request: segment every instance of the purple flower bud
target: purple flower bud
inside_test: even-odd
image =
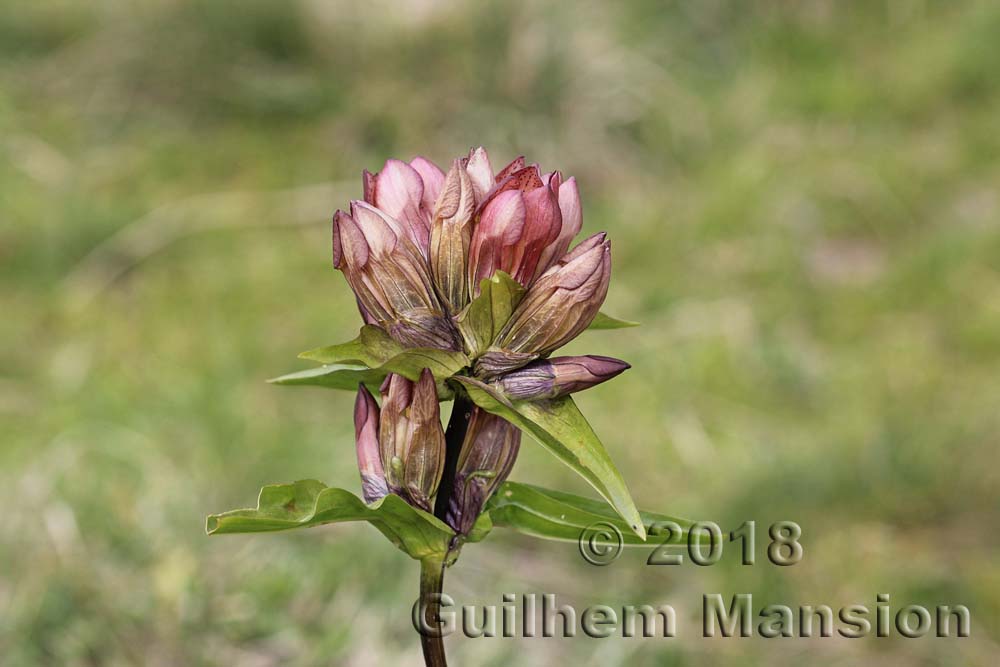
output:
[[[382,386],[383,403],[379,428],[379,442],[382,465],[390,491],[405,498],[410,504],[431,512],[431,498],[436,492],[443,470],[445,451],[445,440],[441,422],[435,382],[429,369],[424,369],[418,382],[414,383],[397,374],[389,374]]]
[[[469,422],[458,463],[453,492],[446,515],[447,522],[458,534],[468,534],[488,499],[509,474],[517,456],[521,438],[520,430],[502,418],[475,407]]]
[[[379,425],[379,408],[374,398],[364,385],[359,385],[355,406],[354,415],[357,460],[362,482],[362,494],[365,502],[371,504],[389,493],[383,470],[378,439]]]
[[[497,350],[495,346],[477,359],[474,366],[475,374],[482,378],[488,379],[493,378],[525,365],[539,357],[539,353],[519,353],[503,350]]]
[[[524,365],[533,359],[551,352],[574,338],[588,326],[598,311],[606,295],[610,277],[610,243],[604,234],[600,233],[586,239],[548,270],[531,286],[488,352],[477,360],[476,371],[480,377],[491,378]]]
[[[554,398],[587,389],[615,377],[630,367],[626,362],[608,357],[592,355],[560,357],[536,361],[503,376],[494,381],[508,398],[519,400],[533,400]]]

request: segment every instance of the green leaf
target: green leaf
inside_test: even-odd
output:
[[[525,288],[515,281],[506,272],[498,271],[491,277],[480,282],[480,294],[454,318],[471,356],[475,357],[488,349],[510,317],[525,293]]]
[[[284,385],[305,385],[320,386],[338,389],[356,390],[359,383],[363,383],[370,387],[377,388],[388,373],[396,373],[416,382],[424,368],[429,368],[439,383],[439,394],[446,398],[450,393],[443,381],[470,364],[469,359],[463,353],[430,348],[411,348],[397,354],[381,365],[372,368],[359,364],[330,364],[285,375],[268,381],[272,383]]]
[[[370,368],[374,368],[380,366],[393,357],[402,352],[403,348],[382,329],[374,325],[366,325],[360,329],[358,337],[349,342],[305,351],[299,354],[299,358],[315,361],[324,364],[336,364],[350,362],[358,363]]]
[[[268,380],[269,383],[284,385],[299,385],[318,386],[355,391],[362,382],[375,392],[387,373],[379,369],[371,369],[365,366],[356,364],[331,364],[292,373]]]
[[[604,502],[571,494],[514,482],[505,482],[497,491],[486,506],[494,526],[510,528],[525,534],[547,539],[578,542],[586,530],[594,528],[598,524],[610,524],[619,532],[623,546],[639,546],[649,544],[630,530],[630,526],[624,521]],[[647,532],[663,522],[674,522],[681,528],[682,534],[673,538],[686,544],[692,521],[650,512],[639,512],[641,522]]]
[[[474,403],[484,409],[502,417],[529,433],[547,449],[586,480],[605,498],[627,523],[628,527],[641,538],[645,538],[645,532],[638,512],[623,479],[603,445],[577,407],[570,396],[541,401],[510,401],[492,387],[469,377],[457,376],[453,379],[463,384]]]
[[[587,330],[601,330],[627,328],[639,326],[639,322],[618,319],[599,311],[598,313],[587,328]]]
[[[269,532],[343,522],[366,521],[372,524],[395,545],[414,559],[421,560],[429,558],[452,559],[458,556],[454,548],[449,555],[449,548],[455,535],[452,529],[433,515],[410,505],[398,496],[391,494],[369,505],[345,489],[327,487],[317,480],[303,480],[290,484],[266,486],[261,489],[257,507],[253,509],[241,509],[209,516],[205,522],[208,535],[238,533]],[[481,515],[466,541],[479,541],[488,534],[492,526],[488,515]]]
[[[491,531],[494,525],[488,512],[483,511],[475,522],[469,533],[464,540],[467,543],[474,543],[482,541]]]

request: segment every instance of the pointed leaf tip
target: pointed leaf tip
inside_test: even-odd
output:
[[[646,534],[656,526],[668,522],[676,523],[683,533],[677,541],[686,544],[692,521],[651,512],[639,512],[640,523],[634,524],[623,521],[608,504],[599,500],[525,484],[508,481],[502,485],[488,503],[487,508],[494,526],[508,528],[539,538],[563,541],[578,542],[585,531],[597,523],[609,523],[620,532],[623,546],[641,546],[646,544]]]
[[[602,312],[598,312],[586,330],[605,330],[627,328],[640,326],[639,322],[620,319],[610,316]]]
[[[470,363],[468,357],[461,352],[427,348],[409,348],[393,356],[383,363],[373,367],[355,363],[332,363],[288,374],[267,381],[273,384],[299,386],[320,386],[337,389],[356,391],[359,384],[377,388],[388,374],[396,373],[414,381],[419,380],[421,372],[426,368],[430,370],[438,384],[439,398],[448,398],[451,394],[444,382]]]

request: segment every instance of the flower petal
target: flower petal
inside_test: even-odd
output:
[[[497,182],[484,196],[478,199],[478,208],[481,212],[496,197],[502,193],[513,190],[525,192],[533,190],[544,185],[537,165],[532,165],[518,170],[514,172],[501,181]]]
[[[513,173],[522,169],[525,167],[525,157],[520,155],[498,172],[495,179],[495,183],[499,183],[503,181]]]
[[[363,186],[363,200],[368,203],[374,204],[375,190],[375,175],[365,169],[362,174]]]
[[[343,270],[347,268],[362,267],[368,263],[369,257],[369,247],[363,234],[354,219],[349,215],[339,210],[335,214],[333,220],[333,261],[336,268]]]
[[[429,218],[419,212],[424,195],[424,183],[418,171],[401,160],[391,159],[386,161],[384,167],[375,177],[374,205],[401,223],[412,240],[426,253],[429,234]]]
[[[399,238],[406,233],[398,221],[387,216],[380,210],[367,203],[355,200],[351,202],[351,213],[357,228],[359,229],[372,252],[378,255],[387,255],[395,249]]]
[[[521,432],[517,427],[498,416],[489,413],[477,406],[473,408],[464,439],[456,471],[454,490],[446,515],[447,522],[458,534],[468,534],[488,499],[509,474],[517,456],[521,440]]]
[[[436,205],[431,234],[429,257],[432,275],[442,301],[456,314],[465,306],[469,297],[467,286],[467,269],[472,230],[472,219],[475,203],[474,189],[466,170],[460,160],[456,160],[447,176]]]
[[[579,232],[582,226],[582,211],[576,179],[572,177],[558,186],[558,201],[562,222],[560,231],[556,239],[545,248],[542,252],[535,270],[535,279],[543,273],[561,258],[567,252],[573,239]]]
[[[519,191],[513,190],[505,192],[494,198],[482,213],[479,223],[475,227],[470,248],[469,275],[469,287],[475,297],[478,292],[480,280],[491,277],[498,269],[509,272],[519,258],[515,255],[515,247],[524,230],[526,211],[524,199]]]
[[[433,215],[435,204],[445,180],[445,173],[431,161],[421,156],[417,156],[410,162],[410,166],[419,174],[423,184],[423,191],[422,204],[428,216]]]
[[[486,194],[494,186],[494,177],[488,154],[484,148],[479,147],[470,151],[466,167],[467,171],[471,180],[476,193],[477,201],[481,201]]]
[[[506,179],[502,182],[497,184],[498,192],[501,192],[512,189],[517,189],[523,191],[528,191],[542,187],[544,183],[537,165],[530,165],[514,172]]]
[[[512,277],[524,286],[528,286],[533,278],[543,250],[557,239],[562,226],[561,214],[555,193],[548,187],[540,187],[523,194],[526,212],[526,220],[523,232],[518,242],[519,260],[516,266],[511,267]]]

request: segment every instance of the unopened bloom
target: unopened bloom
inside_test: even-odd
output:
[[[431,512],[431,497],[435,494],[442,475],[445,455],[445,440],[441,422],[435,381],[429,369],[424,369],[419,380],[415,383],[398,374],[389,374],[381,387],[383,401],[379,426],[379,441],[382,465],[389,490],[406,499],[413,505]]]
[[[504,271],[526,287],[567,250],[572,239],[579,231],[582,223],[578,192],[574,178],[564,183],[559,171],[542,175],[537,165],[524,166],[524,158],[518,158],[499,173],[495,183],[479,203],[479,221],[473,232],[469,262],[469,282],[472,296],[476,296],[480,281],[491,276],[498,270]]]
[[[476,201],[474,184],[462,160],[456,160],[445,178],[436,202],[432,226],[429,258],[433,278],[443,303],[454,312],[461,310],[469,301],[466,271]]]
[[[382,465],[378,438],[379,432],[379,408],[374,398],[364,385],[359,385],[354,414],[357,459],[362,482],[362,494],[366,503],[372,503],[388,494],[388,488]]]
[[[572,251],[559,260],[533,283],[498,336],[490,350],[476,362],[476,371],[482,377],[493,377],[521,366],[556,349],[574,338],[588,326],[598,311],[606,295],[610,277],[610,243],[602,232],[584,240]]]
[[[580,199],[576,181],[556,171],[544,173],[520,156],[495,173],[488,154],[481,146],[454,162],[447,175],[430,161],[419,156],[408,163],[390,158],[378,173],[363,172],[364,200],[351,202],[350,214],[339,211],[334,215],[334,265],[343,271],[354,292],[365,323],[379,326],[405,347],[429,347],[459,351],[462,341],[452,320],[478,295],[481,281],[502,270],[527,289],[561,261],[582,224]],[[511,359],[532,360],[532,354],[511,352]]]
[[[508,398],[519,400],[533,400],[554,398],[587,389],[615,377],[630,367],[626,362],[608,357],[593,355],[558,357],[536,361],[500,377],[495,383]]]
[[[482,510],[486,502],[511,471],[519,449],[521,438],[520,430],[502,418],[477,407],[472,411],[459,458],[452,495],[449,503],[446,518],[449,525],[459,534],[468,534]]]
[[[431,215],[445,176],[436,165],[422,157],[417,157],[410,164],[394,159],[386,160],[382,170],[375,174],[363,171],[364,201],[380,210],[397,222],[425,256],[428,249],[431,227]]]
[[[341,269],[356,295],[360,309],[367,322],[378,324],[400,343],[408,347],[460,348],[458,334],[438,298],[424,256],[399,222],[366,202],[354,201],[351,205],[351,215],[338,210],[334,216],[333,235],[333,256],[335,268]]]

